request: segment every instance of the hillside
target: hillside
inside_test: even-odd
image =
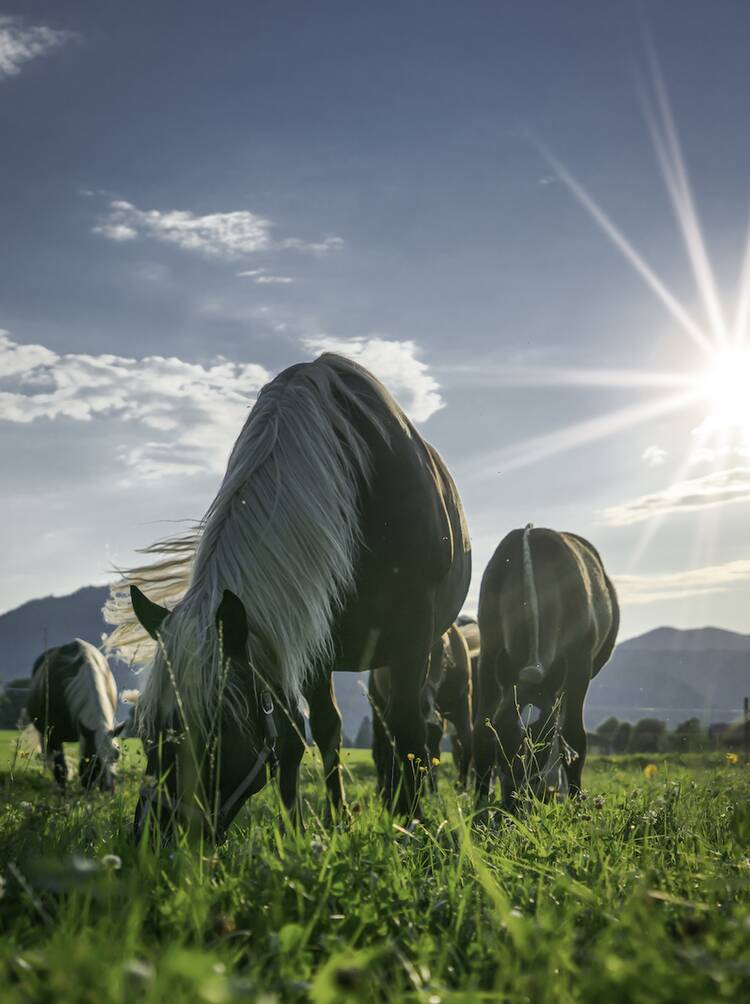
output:
[[[698,717],[704,724],[736,718],[745,695],[750,693],[750,636],[711,627],[688,630],[661,627],[617,645],[613,658],[591,685],[586,706],[586,727],[592,728],[611,715],[631,721],[651,715],[666,720],[671,728],[689,717]],[[100,612],[107,593],[106,587],[85,587],[68,596],[38,598],[0,616],[0,683],[28,675],[35,657],[46,647],[79,637],[98,645],[106,628]],[[354,737],[364,716],[371,714],[366,694],[366,674],[336,673],[335,688],[347,735]],[[121,688],[143,684],[123,663],[112,667]]]
[[[662,627],[619,644],[610,662],[591,684],[586,705],[587,726],[593,727],[610,715],[633,722],[642,717],[651,716],[663,719],[672,727],[690,717],[698,717],[705,726],[713,722],[733,720],[739,714],[744,696],[750,694],[750,636],[711,627],[686,630]]]
[[[31,601],[0,616],[0,685],[14,679],[29,676],[34,661],[46,648],[61,644],[77,637],[98,646],[107,627],[102,618],[101,609],[108,593],[107,587],[88,586],[62,597],[50,596]],[[123,663],[111,660],[111,667],[120,688],[139,686],[138,679]]]

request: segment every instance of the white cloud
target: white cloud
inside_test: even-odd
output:
[[[289,249],[321,254],[341,248],[344,242],[338,237],[328,237],[323,242],[312,243],[296,238],[289,238],[276,243],[271,238],[272,222],[248,210],[197,215],[189,210],[142,210],[126,200],[110,201],[109,212],[99,218],[93,232],[116,242],[130,241],[140,237],[175,245],[185,250],[195,251],[207,256],[233,259],[274,248]]]
[[[694,596],[727,591],[736,585],[750,581],[750,560],[742,559],[720,565],[706,566],[682,572],[645,575],[629,575],[613,576],[622,605],[636,605],[669,600],[677,600]]]
[[[17,17],[0,16],[0,80],[17,75],[25,64],[50,52],[77,37],[74,32],[57,30],[43,25],[27,26]]]
[[[650,467],[658,467],[663,465],[668,454],[666,450],[656,444],[651,444],[642,452],[641,459]]]
[[[711,473],[703,477],[682,481],[657,492],[642,496],[632,501],[605,509],[602,514],[603,524],[611,526],[627,526],[659,516],[680,512],[688,512],[725,504],[750,501],[750,467],[736,467]]]
[[[388,387],[413,421],[424,422],[445,405],[439,393],[440,386],[430,373],[426,364],[417,358],[419,350],[414,342],[390,340],[379,338],[357,338],[347,339],[331,337],[321,335],[305,339],[305,344],[315,353],[330,352],[339,353],[353,359],[371,371]]]
[[[290,284],[294,281],[292,277],[269,274],[262,268],[247,270],[236,273],[238,277],[243,277],[252,278],[254,283],[259,284]]]
[[[112,437],[118,457],[133,476],[150,479],[167,475],[196,473],[209,469],[223,471],[229,451],[255,399],[256,393],[271,377],[260,365],[233,363],[221,358],[206,366],[171,357],[152,356],[139,359],[113,355],[66,354],[61,356],[40,345],[21,345],[12,341],[7,332],[0,331],[0,420],[16,423],[28,423],[43,419],[65,418],[80,422],[108,419],[119,423],[120,434]]]

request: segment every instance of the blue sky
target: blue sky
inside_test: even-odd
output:
[[[502,535],[527,521],[583,533],[597,544],[623,592],[623,637],[664,623],[748,629],[750,463],[742,437],[699,434],[716,402],[698,394],[674,412],[663,404],[676,387],[638,384],[621,373],[704,373],[711,361],[602,231],[540,148],[547,148],[619,226],[703,331],[706,313],[666,191],[640,93],[656,94],[649,68],[649,37],[668,90],[722,305],[734,312],[750,204],[749,66],[746,53],[750,14],[744,2],[688,2],[300,3],[201,4],[181,3],[9,3],[0,8],[0,92],[3,266],[0,275],[0,443],[3,567],[0,609],[106,578],[109,564],[132,562],[134,549],[171,530],[165,521],[199,517],[212,499],[232,441],[260,385],[284,366],[330,346],[351,353],[376,370],[446,458],[462,492],[474,538],[476,574],[468,606],[474,606],[482,569]]]

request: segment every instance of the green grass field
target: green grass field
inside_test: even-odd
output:
[[[652,758],[658,770],[650,780],[642,773],[648,758],[590,758],[585,777],[587,797],[577,804],[537,805],[522,819],[505,822],[497,833],[472,828],[472,801],[453,793],[451,767],[443,764],[439,795],[427,799],[424,824],[408,833],[381,809],[374,795],[370,754],[351,750],[346,756],[352,823],[330,832],[320,821],[323,798],[319,761],[308,755],[303,768],[307,831],[281,834],[274,790],[252,801],[219,851],[138,852],[130,842],[131,817],[142,761],[137,744],[128,742],[115,797],[59,796],[33,757],[15,756],[15,735],[0,732],[0,985],[4,1002],[134,1002],[307,1001],[523,1002],[696,1002],[750,999],[750,769],[717,755]]]

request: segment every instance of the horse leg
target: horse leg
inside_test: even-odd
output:
[[[392,754],[392,744],[385,723],[385,709],[378,693],[372,682],[372,673],[369,693],[372,711],[372,754],[377,776],[378,791],[383,795],[388,785],[388,773],[391,768]]]
[[[475,776],[475,794],[477,803],[482,804],[488,802],[493,770],[495,766],[497,751],[497,738],[492,724],[498,711],[501,693],[497,672],[497,657],[485,648],[481,650],[477,676],[476,708],[472,741]]]
[[[437,779],[434,767],[435,761],[439,761],[440,757],[440,747],[444,730],[444,722],[436,708],[432,717],[428,722],[426,726],[427,744],[430,760],[430,769],[428,774],[430,789],[433,793],[437,792]]]
[[[281,733],[279,748],[279,791],[284,810],[293,828],[303,829],[301,799],[299,793],[299,768],[305,750],[304,731],[304,720],[301,713],[291,713]]]
[[[458,775],[458,781],[461,788],[466,789],[471,756],[472,736],[470,698],[467,692],[453,716],[454,733],[452,737],[452,744],[454,761]]]
[[[427,644],[423,643],[418,650],[415,644],[403,647],[390,664],[390,693],[388,725],[395,741],[395,751],[385,789],[386,798],[398,813],[419,818],[420,811],[419,801],[423,777],[429,770],[426,730],[422,704],[422,690],[428,667],[429,649]],[[393,781],[400,782],[398,797],[394,798]]]
[[[62,744],[58,744],[56,747],[48,746],[48,755],[52,761],[53,776],[61,791],[65,791],[68,778],[68,768]]]
[[[63,744],[55,734],[54,727],[49,727],[45,733],[41,733],[41,745],[44,758],[52,768],[53,776],[61,791],[65,791],[68,778],[68,768],[64,753]]]
[[[346,804],[340,759],[341,733],[341,715],[335,699],[332,674],[327,671],[316,676],[306,690],[312,736],[320,751],[322,756],[327,794],[327,819],[332,822],[342,811],[346,815]]]
[[[569,661],[565,689],[562,734],[565,741],[579,756],[571,763],[565,765],[570,795],[575,796],[580,794],[582,776],[587,750],[587,740],[583,717],[583,706],[591,675],[591,656],[587,654],[574,661]]]

